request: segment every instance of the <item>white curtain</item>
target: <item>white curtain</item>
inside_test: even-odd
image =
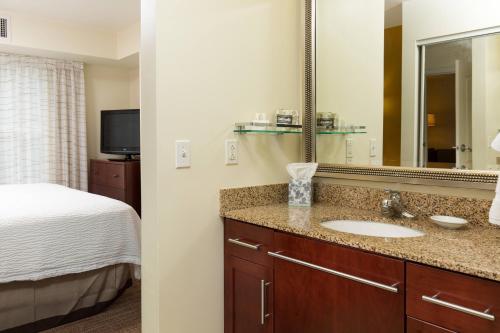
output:
[[[0,53],[0,184],[14,184],[46,182],[59,184],[82,190],[87,190],[87,162],[85,100],[83,63],[19,55]]]

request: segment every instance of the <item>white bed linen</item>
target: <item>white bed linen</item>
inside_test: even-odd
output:
[[[135,210],[123,202],[53,184],[25,184],[21,185],[0,185],[0,283],[28,280],[39,280],[56,276],[87,271],[119,263],[132,263],[136,270],[135,275],[139,275],[140,255],[140,220]]]

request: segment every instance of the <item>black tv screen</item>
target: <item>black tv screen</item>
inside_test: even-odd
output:
[[[101,153],[113,154],[130,155],[140,154],[140,110],[136,109],[131,109],[127,110],[105,110],[101,111]]]

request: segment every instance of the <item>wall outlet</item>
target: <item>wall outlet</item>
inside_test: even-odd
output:
[[[176,167],[177,169],[182,168],[189,168],[191,165],[191,157],[190,140],[176,140],[175,144],[176,158]]]
[[[353,138],[349,137],[347,137],[345,143],[346,141],[346,160],[350,158],[352,159],[353,157]]]
[[[229,139],[225,141],[225,164],[228,165],[233,165],[238,164],[238,141],[233,139]]]
[[[376,139],[372,138],[369,142],[369,155],[372,159],[373,158],[377,156],[376,150],[377,152],[377,146]]]

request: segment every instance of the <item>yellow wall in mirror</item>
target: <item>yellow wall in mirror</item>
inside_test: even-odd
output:
[[[400,166],[401,136],[401,86],[402,64],[402,26],[397,26],[385,29],[384,34],[384,120],[383,143],[383,165],[388,166]]]

